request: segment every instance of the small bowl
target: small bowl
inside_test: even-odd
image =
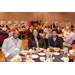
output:
[[[59,50],[52,50],[55,52],[59,53]]]
[[[40,57],[40,61],[44,62],[45,61],[45,57]]]
[[[41,56],[45,56],[47,54],[43,53],[38,53],[40,57]]]

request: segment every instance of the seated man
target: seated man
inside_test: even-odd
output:
[[[64,39],[65,42],[71,44],[75,37],[75,35],[72,28],[69,28],[69,33],[70,33],[66,39]]]
[[[22,41],[18,39],[19,33],[16,29],[13,33],[13,37],[5,39],[3,44],[2,47],[2,51],[5,55],[5,60],[6,62],[10,62],[13,57],[17,54],[21,54],[19,53],[23,50]]]
[[[58,31],[57,32],[58,34],[62,34],[62,31],[60,26],[59,25],[57,29]]]
[[[66,29],[64,33],[64,36],[68,36],[69,34],[69,27],[66,27]]]

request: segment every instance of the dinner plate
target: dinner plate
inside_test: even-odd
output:
[[[37,53],[41,56],[45,56],[45,53]]]
[[[33,60],[34,59],[38,58],[38,55],[32,55]]]
[[[13,61],[18,59],[19,58],[13,58],[12,57],[11,62],[15,62]],[[20,61],[14,61],[17,62],[21,62],[22,58],[21,60],[19,57]]]
[[[68,62],[69,60],[70,59],[66,57],[62,57],[61,60],[65,62]]]
[[[45,62],[47,62],[47,60],[49,60],[48,62],[50,62],[50,59],[51,58],[47,59],[46,60]],[[51,59],[54,60],[56,58],[54,57]]]
[[[30,61],[26,60],[25,62],[35,62],[34,60],[30,60],[32,61],[28,60]]]
[[[55,53],[52,54],[56,55],[60,55],[60,53],[53,52]]]

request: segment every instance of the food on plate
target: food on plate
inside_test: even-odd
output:
[[[20,62],[22,60],[19,58],[15,59],[13,59],[12,62]]]
[[[42,48],[37,48],[37,50],[42,50]]]
[[[21,51],[21,53],[26,53],[26,50],[22,50],[24,51]]]
[[[60,48],[54,48],[54,50],[60,50]]]
[[[75,52],[75,48],[74,47],[73,52]]]

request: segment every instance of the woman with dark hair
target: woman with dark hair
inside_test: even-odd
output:
[[[38,30],[37,29],[33,29],[31,38],[29,38],[28,43],[28,45],[29,49],[33,47],[40,48],[38,47],[45,48],[46,48],[46,45],[44,40],[43,37],[40,36]]]
[[[63,41],[62,37],[58,37],[57,34],[57,29],[56,28],[52,30],[52,38],[51,36],[48,40],[48,45],[54,47],[58,47],[62,49],[63,47]]]

